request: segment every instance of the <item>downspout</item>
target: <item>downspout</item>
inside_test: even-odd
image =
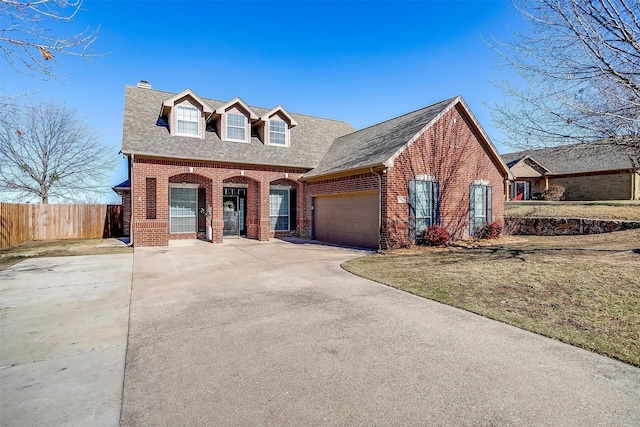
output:
[[[378,205],[379,209],[378,222],[378,252],[382,251],[381,250],[381,242],[382,210],[382,186],[381,182],[382,174],[375,171],[373,167],[370,167],[371,172],[378,176]]]
[[[129,173],[130,185],[131,189],[130,202],[131,211],[130,224],[130,239],[129,243],[133,248],[134,244],[134,232],[135,228],[134,223],[134,217],[135,219],[134,210],[135,201],[134,194],[134,185],[133,172],[135,156],[133,153],[131,153]]]

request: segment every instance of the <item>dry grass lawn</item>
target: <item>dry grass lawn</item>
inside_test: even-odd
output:
[[[104,239],[63,239],[65,240],[42,241],[37,241],[27,242],[9,247],[5,249],[0,250],[0,270],[3,270],[29,257],[51,257],[66,256],[95,255],[121,253],[133,253],[133,248],[126,246],[100,246],[106,243]]]
[[[463,309],[615,358],[640,367],[640,229],[622,232],[584,236],[533,237],[509,236],[495,241],[492,245],[472,248],[452,247],[442,249],[418,248],[373,255],[346,262],[343,267],[352,273],[428,298]]]
[[[526,201],[522,202],[505,202],[505,216],[510,217],[541,217],[564,218],[586,218],[597,219],[630,220],[640,221],[640,201],[605,201],[583,202],[558,202],[536,201]]]

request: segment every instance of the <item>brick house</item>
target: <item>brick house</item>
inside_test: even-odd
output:
[[[503,159],[510,168],[514,178],[510,188],[510,200],[531,200],[554,184],[565,187],[564,199],[572,201],[615,200],[640,200],[640,173],[637,168],[639,160],[633,150],[621,146],[613,145],[606,140],[600,140],[584,143],[572,144],[504,154]]]
[[[488,221],[503,221],[503,204],[511,175],[508,168],[462,98],[456,97],[358,131],[345,122],[291,113],[281,106],[262,108],[249,106],[240,98],[224,101],[202,98],[189,89],[177,94],[154,90],[144,81],[135,86],[126,86],[122,152],[129,159],[129,180],[117,186],[123,197],[124,212],[131,212],[131,239],[136,246],[167,245],[170,239],[207,238],[216,244],[236,235],[263,241],[275,236],[293,235],[341,244],[373,248],[393,248],[411,243],[419,231],[432,224],[441,224],[457,238],[467,237]]]

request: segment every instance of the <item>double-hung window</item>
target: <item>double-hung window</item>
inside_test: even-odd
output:
[[[409,229],[410,239],[414,239],[428,226],[439,224],[439,183],[431,180],[409,180]]]
[[[492,187],[485,185],[478,185],[472,184],[470,187],[470,235],[474,235],[476,233],[486,224],[492,222]]]
[[[227,139],[242,141],[246,141],[246,118],[243,114],[227,113]]]
[[[269,143],[275,145],[286,146],[286,123],[282,121],[273,120],[269,120]]]
[[[181,135],[198,136],[199,134],[198,124],[199,116],[199,110],[194,107],[181,105],[177,105],[177,134]]]
[[[196,233],[197,207],[197,188],[195,187],[170,187],[170,233]]]
[[[289,193],[289,189],[283,189],[271,188],[270,191],[269,205],[270,221],[270,227],[271,231],[289,231],[289,210],[290,204]]]

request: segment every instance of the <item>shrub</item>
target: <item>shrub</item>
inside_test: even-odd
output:
[[[442,246],[447,244],[451,238],[449,233],[446,228],[439,226],[430,226],[420,232],[417,237],[417,244],[421,245],[432,246]]]
[[[564,199],[564,193],[565,189],[563,186],[556,184],[551,184],[549,188],[542,193],[542,198],[546,201],[559,201]]]
[[[487,223],[476,233],[474,237],[478,239],[495,239],[499,238],[502,233],[503,229],[502,225],[496,221],[491,223]]]

